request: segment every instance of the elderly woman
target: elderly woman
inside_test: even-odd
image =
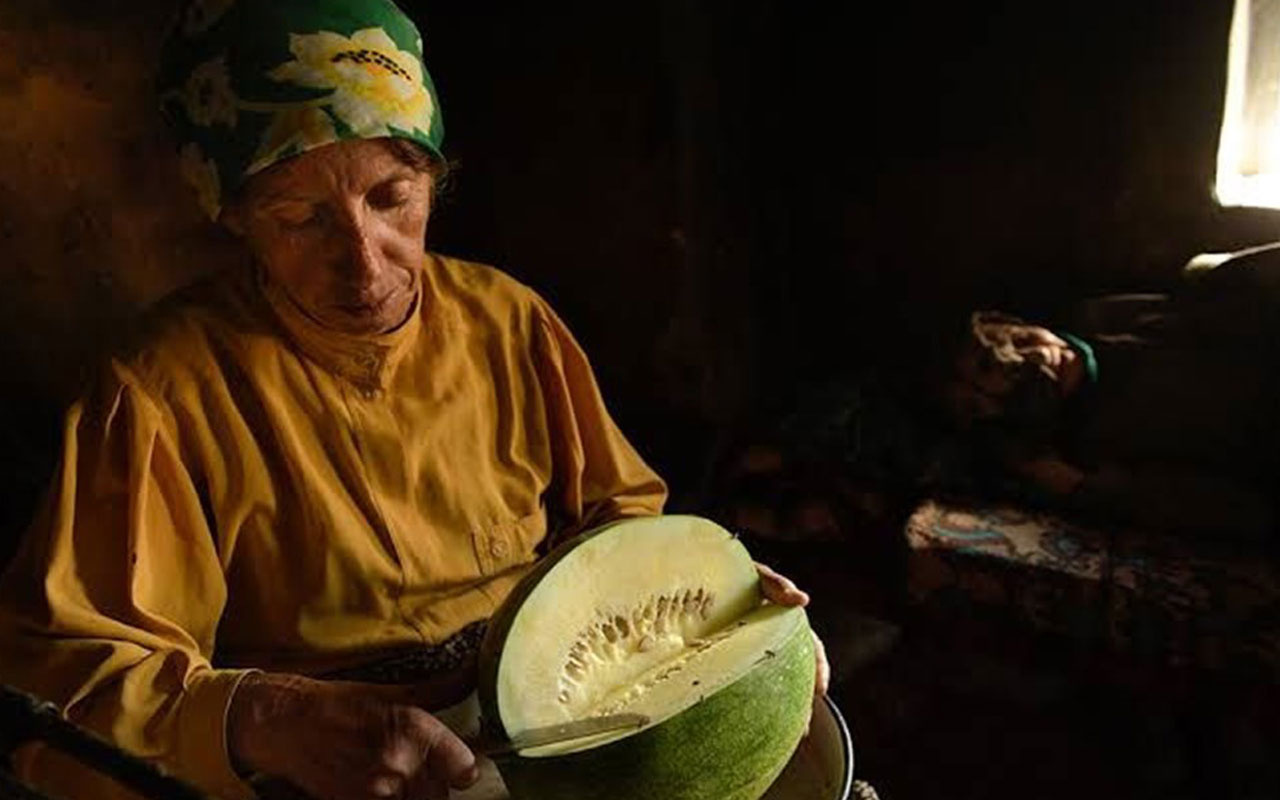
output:
[[[205,0],[187,5],[166,47],[161,84],[163,107],[181,145],[182,166],[209,214],[241,238],[248,257],[158,310],[138,347],[110,361],[93,388],[68,414],[61,464],[46,502],[0,591],[0,679],[52,699],[72,718],[226,799],[252,796],[249,776],[283,778],[318,798],[438,797],[476,780],[476,760],[466,745],[429,713],[467,695],[482,625],[549,544],[608,520],[660,512],[666,489],[610,420],[584,354],[559,318],[533,291],[491,268],[423,252],[424,232],[444,166],[440,112],[416,27],[388,0]],[[27,748],[16,759],[20,774],[54,795],[101,798],[119,791],[42,748]],[[806,601],[790,582],[764,570],[766,592],[779,603]]]
[[[1121,332],[1085,332],[1088,338],[1049,329],[1002,312],[980,311],[971,315],[968,332],[944,381],[943,402],[957,424],[970,433],[973,449],[997,479],[1010,476],[1014,487],[1059,509],[1152,529],[1222,539],[1266,540],[1273,535],[1275,512],[1267,492],[1271,452],[1257,443],[1275,440],[1266,366],[1201,344],[1170,302],[1148,300],[1127,311],[1124,297],[1094,301],[1095,310],[1110,310]]]

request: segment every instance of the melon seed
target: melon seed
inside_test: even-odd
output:
[[[687,622],[686,618],[707,620],[714,602],[713,593],[699,586],[650,596],[642,603],[620,613],[602,611],[594,623],[582,631],[572,645],[562,668],[562,675],[569,686],[564,693],[571,697],[569,690],[581,684],[598,664],[616,663],[637,652],[649,652],[657,645],[658,639],[671,631],[679,634]],[[698,651],[711,645],[712,641],[704,639],[691,639],[686,644]]]

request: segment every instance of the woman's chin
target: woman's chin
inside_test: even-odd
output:
[[[357,306],[339,305],[330,307],[319,319],[324,326],[343,333],[362,335],[386,333],[398,328],[407,318],[412,305],[413,297],[402,299],[390,299],[377,306]]]

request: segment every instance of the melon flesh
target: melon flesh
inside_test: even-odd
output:
[[[520,585],[491,625],[482,656],[480,695],[486,723],[493,734],[517,735],[532,728],[619,712],[641,713],[650,719],[646,728],[526,750],[498,764],[513,798],[614,798],[759,798],[790,757],[806,725],[813,690],[814,652],[804,610],[764,604],[754,563],[739,541],[718,525],[695,517],[669,516],[625,521],[591,533],[552,554]]]
[[[803,611],[768,605],[759,608],[729,626],[654,667],[637,680],[620,686],[605,694],[601,701],[578,718],[627,712],[642,714],[650,719],[648,727],[655,727],[700,701],[737,681],[762,662],[776,658],[798,630],[805,628]],[[545,757],[591,748],[633,735],[634,730],[525,750],[520,754],[527,757]]]
[[[757,572],[744,547],[719,526],[691,517],[633,520],[603,536],[594,536],[580,545],[543,578],[521,606],[508,634],[498,673],[497,698],[504,728],[512,734],[533,728],[621,710],[622,694],[641,691],[670,664],[690,660],[708,640],[760,605]],[[655,716],[640,707],[626,709]]]

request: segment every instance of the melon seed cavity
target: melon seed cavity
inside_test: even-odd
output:
[[[643,664],[634,664],[643,672],[666,657],[677,657],[684,651],[691,655],[711,645],[716,638],[698,638],[692,635],[709,617],[715,602],[715,593],[703,588],[684,588],[659,595],[655,595],[629,609],[598,611],[594,619],[575,637],[560,671],[558,701],[563,704],[592,698],[581,696],[592,679],[621,671],[639,655]],[[651,676],[649,681],[665,679],[669,674],[682,668],[683,663],[675,663]],[[644,691],[645,686],[633,686],[632,691]]]

